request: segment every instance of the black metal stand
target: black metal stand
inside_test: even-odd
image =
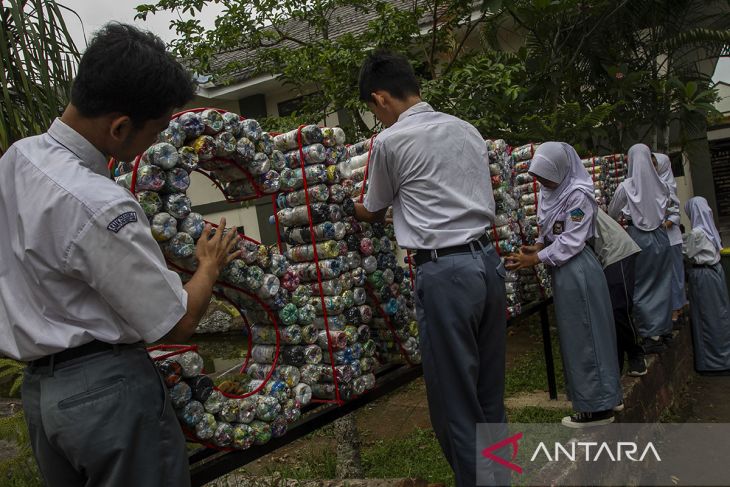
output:
[[[557,389],[555,373],[553,353],[552,349],[551,334],[549,326],[549,319],[547,309],[548,302],[545,305],[540,308],[540,317],[544,350],[544,354],[549,392],[549,396],[551,400],[557,400]],[[552,302],[552,297],[549,301]]]
[[[243,451],[223,452],[210,449],[201,449],[196,451],[189,457],[192,486],[198,486],[203,485],[299,439],[416,379],[422,375],[421,365],[412,367],[401,365],[386,368],[378,373],[378,385],[372,390],[338,407],[332,404],[310,407],[299,422],[295,423],[283,437],[274,439],[263,445],[259,445]]]
[[[555,373],[554,360],[552,348],[550,327],[548,311],[548,307],[553,304],[553,298],[551,297],[543,301],[539,302],[522,309],[522,313],[508,321],[508,326],[514,325],[536,313],[539,313],[544,351],[544,355],[549,393],[550,400],[557,400],[557,389]]]
[[[334,404],[322,405],[311,405],[305,410],[302,419],[295,423],[283,437],[274,439],[263,445],[258,445],[243,451],[222,452],[217,450],[202,448],[192,453],[189,458],[192,486],[199,486],[209,482],[293,442],[391,392],[421,376],[423,372],[421,366],[394,365],[379,370],[377,374],[377,384],[374,389],[338,407]],[[508,325],[512,325],[538,312],[540,316],[550,399],[558,399],[547,309],[552,302],[551,298],[524,309],[522,314],[508,321]]]

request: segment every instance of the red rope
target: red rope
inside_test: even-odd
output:
[[[241,396],[220,391],[224,396],[236,399],[240,399],[256,394],[264,388],[273,375],[279,360],[280,343],[281,343],[278,323],[275,314],[265,302],[255,294],[240,288],[221,281],[216,281],[217,285],[246,295],[255,300],[267,314],[276,334],[276,350],[271,367],[261,383],[256,389]],[[167,259],[165,259],[168,267],[175,271],[193,276],[191,271],[175,264]],[[227,301],[237,308],[243,318],[245,323],[248,325],[245,315],[242,310],[223,293],[216,293],[217,296]],[[246,367],[251,356],[252,342],[250,332],[246,360],[243,365]],[[260,244],[260,242],[239,233],[239,237],[254,243]],[[207,221],[205,222],[215,228],[219,226]],[[248,326],[249,331],[252,329]]]
[[[136,187],[138,174],[138,170],[140,163],[141,159],[141,155],[138,155],[135,159],[133,168],[132,173],[132,179],[130,185],[130,192],[134,195],[136,195]]]
[[[335,402],[339,405],[343,404],[340,395],[336,369],[330,334],[328,316],[324,296],[321,271],[319,264],[319,259],[312,215],[312,212],[308,190],[308,185],[306,176],[305,161],[302,140],[302,129],[305,125],[299,125],[297,132],[297,138],[301,169],[303,180],[303,186],[308,215],[311,239],[321,303],[323,313],[325,329],[327,336],[327,344],[333,375],[333,380],[335,388]]]
[[[366,185],[368,180],[369,172],[369,164],[372,150],[372,146],[373,142],[377,135],[378,134],[371,135],[368,151],[365,169],[364,174],[363,184],[361,190],[359,198],[359,203],[363,203],[364,197],[366,190]]]
[[[397,344],[401,351],[401,353],[410,366],[414,365],[410,360],[406,351],[400,339],[397,335],[395,328],[390,320],[389,316],[383,310],[380,302],[375,296],[372,287],[369,283],[366,283],[366,290],[368,294],[376,305],[377,310],[378,312],[384,320],[387,326],[391,332]]]
[[[276,334],[275,353],[271,367],[260,385],[252,391],[242,395],[236,395],[223,392],[216,387],[215,389],[225,396],[231,398],[244,398],[256,394],[262,390],[271,378],[276,368],[278,361],[280,349],[280,334],[276,318],[270,307],[257,296],[243,289],[228,284],[223,282],[217,282],[217,285],[245,294],[257,301],[268,315]],[[181,273],[192,275],[193,273],[187,269],[180,267],[167,260],[168,267]],[[244,366],[247,365],[252,347],[251,335],[249,333],[248,355]],[[232,303],[225,294],[216,294],[232,304],[244,315],[235,303]]]
[[[168,353],[156,356],[153,357],[153,361],[161,361],[171,357],[177,356],[189,351],[193,351],[197,352],[199,346],[195,345],[164,344],[152,346],[147,348],[147,352],[158,351],[156,350],[168,351]]]
[[[591,157],[592,168],[592,172],[591,177],[594,184],[595,184],[596,179],[595,174],[595,157]]]
[[[252,347],[252,329],[250,324],[247,318],[245,313],[244,313],[239,310],[245,326],[248,332],[249,339],[247,341],[248,345],[247,346],[247,353],[246,358],[239,371],[239,374],[243,374],[247,368],[249,362],[251,357]],[[279,330],[276,330],[277,335]]]
[[[537,180],[533,175],[533,193],[535,209],[535,215],[537,215],[539,198],[538,197],[538,184]],[[538,233],[540,232],[540,227],[539,222],[537,225]]]
[[[411,252],[409,248],[407,251],[406,249],[408,263],[409,267],[409,275],[412,287],[412,292],[415,292],[415,277],[412,264]]]
[[[535,216],[538,212],[538,200],[539,202],[538,195],[537,180],[533,175],[533,191],[535,207]],[[539,290],[542,298],[545,299],[546,297],[546,293],[541,282],[536,268],[533,266],[533,275],[537,278]],[[538,222],[537,225],[538,236],[540,232],[540,226]]]
[[[281,254],[283,252],[283,248],[281,236],[279,219],[278,214],[276,200],[276,195],[272,193],[272,206],[274,214],[275,223],[277,240],[278,249]]]
[[[499,256],[501,257],[501,251],[499,247],[499,238],[498,233],[496,229],[496,225],[492,225],[493,236],[495,244],[495,248],[498,255]]]

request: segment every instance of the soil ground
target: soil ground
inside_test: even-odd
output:
[[[669,418],[671,422],[722,423],[730,423],[730,376],[718,377],[711,377],[696,375],[690,385],[682,394],[674,413],[675,417]]]

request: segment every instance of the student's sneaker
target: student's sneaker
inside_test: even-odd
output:
[[[674,337],[673,333],[669,333],[661,336],[661,339],[664,344],[668,347],[672,345],[674,341]]]
[[[612,410],[605,410],[607,411],[591,412],[580,412],[567,416],[562,419],[562,424],[567,427],[572,428],[579,429],[610,424],[610,423],[614,422],[614,414]]]
[[[612,411],[614,412],[614,413],[623,411],[625,408],[625,406],[623,400],[620,403],[613,407]]]
[[[643,340],[642,348],[643,348],[645,354],[658,354],[664,352],[667,348],[661,339],[661,337],[650,337]]]
[[[647,368],[645,358],[642,356],[635,357],[629,357],[628,361],[629,365],[627,374],[632,377],[638,377],[643,376],[647,374]]]

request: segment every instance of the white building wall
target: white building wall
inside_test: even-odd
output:
[[[725,114],[730,113],[730,85],[723,82],[716,85],[720,99],[719,101],[715,103],[715,107],[722,113]]]
[[[207,221],[218,225],[221,217],[225,217],[227,222],[227,226],[243,226],[245,231],[246,235],[256,240],[260,241],[260,233],[255,206],[252,203],[250,207],[244,208],[235,207],[232,203],[232,208],[228,211],[209,213],[203,215]],[[193,206],[205,205],[205,204],[225,201],[224,197],[215,185],[208,179],[204,176],[198,173],[192,173],[191,178],[191,184],[187,194],[191,199]]]

